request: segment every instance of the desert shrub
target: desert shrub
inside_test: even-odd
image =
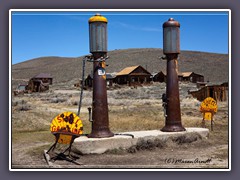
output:
[[[135,90],[129,89],[121,89],[123,90],[119,90],[115,91],[115,98],[117,99],[130,98],[131,97],[135,94],[137,94],[133,91]]]
[[[12,104],[12,106],[17,106],[19,103],[19,101],[14,101],[13,99]]]
[[[144,90],[139,88],[137,89],[133,89],[129,88],[131,89],[125,89],[114,91],[116,92],[111,95],[116,99],[147,99],[149,98],[149,94],[147,92],[146,94]]]
[[[78,105],[79,103],[79,101],[75,100],[70,103],[73,105]]]
[[[160,149],[165,147],[166,145],[167,144],[163,141],[159,139],[153,139],[155,140],[150,139],[146,140],[143,139],[138,142],[137,143],[137,144],[127,149],[127,152],[132,153],[136,153],[137,151],[146,150],[154,150],[156,148],[160,148]]]
[[[184,98],[183,100],[182,98],[181,105],[183,107],[200,107],[200,103],[202,103],[196,99],[192,98]]]
[[[65,98],[53,97],[55,98],[51,98],[50,101],[52,103],[61,103],[67,101],[67,99]]]
[[[31,106],[28,104],[24,104],[20,106],[17,108],[19,111],[26,111],[31,110]]]
[[[188,134],[176,137],[171,138],[171,140],[179,145],[187,143],[191,143],[197,141],[197,140],[201,140],[202,139],[201,135],[200,135],[196,133],[190,133],[192,134]]]
[[[127,99],[122,99],[108,98],[108,104],[110,105],[125,106],[126,106],[132,103],[132,101]]]
[[[30,104],[29,104],[24,100],[16,100],[18,101],[13,101],[12,104],[15,108],[16,106],[16,110],[19,111],[26,111],[31,110],[31,108]]]
[[[104,153],[109,154],[123,154],[127,151],[126,150],[120,147],[121,148],[110,149],[112,150],[108,150]]]
[[[67,105],[71,105],[75,106],[79,104],[79,99],[75,98],[71,98],[67,100]]]

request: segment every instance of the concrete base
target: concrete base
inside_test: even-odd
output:
[[[134,139],[130,136],[120,135],[115,135],[114,137],[104,138],[89,138],[85,136],[82,136],[78,138],[76,138],[73,144],[82,154],[100,154],[105,152],[109,150],[120,149],[127,149],[131,147],[136,146],[140,141],[156,140],[160,141],[165,142],[170,139],[175,139],[179,138],[182,139],[196,135],[201,138],[207,138],[209,134],[209,129],[203,128],[186,128],[186,131],[176,132],[163,132],[159,130],[139,131],[130,132],[118,133],[121,134],[130,134],[134,135]]]

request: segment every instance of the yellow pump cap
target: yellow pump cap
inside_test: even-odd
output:
[[[97,22],[103,22],[107,23],[108,21],[106,20],[108,19],[98,13],[96,14],[90,18],[88,22],[90,23]]]

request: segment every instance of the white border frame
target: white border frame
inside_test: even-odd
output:
[[[9,12],[9,170],[12,171],[68,171],[231,171],[231,10],[229,9],[10,9]],[[229,130],[228,134],[229,138],[229,144],[228,148],[229,156],[229,160],[228,169],[186,169],[188,168],[180,169],[83,169],[60,169],[62,168],[56,169],[50,169],[52,168],[46,169],[11,169],[12,161],[11,163],[12,158],[11,153],[12,155],[12,134],[11,130],[12,124],[12,80],[11,72],[12,62],[12,45],[11,32],[12,28],[11,24],[12,16],[12,12],[24,12],[22,11],[29,12],[72,12],[76,11],[77,12],[90,12],[88,11],[97,12],[148,12],[152,11],[159,12],[194,12],[192,11],[199,12],[228,12],[229,18],[229,23],[228,27],[229,34],[228,39],[229,37],[229,53],[228,51],[229,57],[229,92],[229,97],[228,101],[229,107],[228,106],[229,114],[228,120],[229,124]]]

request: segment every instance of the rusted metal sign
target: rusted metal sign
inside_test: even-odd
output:
[[[207,98],[201,103],[200,110],[202,112],[212,112],[216,113],[217,111],[217,107],[218,109],[217,104],[216,102],[213,98],[209,97]]]
[[[213,118],[213,113],[211,112],[204,112],[203,115],[204,120],[212,120]]]
[[[48,160],[49,161],[55,160],[58,159],[62,159],[73,162],[77,164],[70,154],[71,150],[72,143],[73,143],[75,138],[79,137],[83,132],[83,126],[82,122],[78,116],[75,113],[71,112],[63,112],[55,117],[52,121],[50,128],[51,133],[55,136],[55,143],[51,146],[49,150],[44,153]],[[66,149],[61,153],[55,154],[57,155],[51,155],[54,154],[54,150],[56,147],[57,143],[69,145],[67,149]],[[66,155],[63,153],[67,152],[68,150],[68,154]]]
[[[216,102],[213,98],[209,97],[207,98],[201,103],[200,110],[203,114],[202,125],[204,127],[206,127],[205,122],[205,120],[210,120],[211,122],[211,130],[213,130],[213,117],[216,112],[218,107]]]
[[[60,114],[53,119],[51,125],[50,129],[52,133],[57,133],[68,134],[79,135],[83,134],[83,127],[82,122],[78,116],[72,112],[64,112]]]
[[[53,134],[59,134],[58,138],[57,143],[66,144],[70,144],[72,141],[73,136],[81,136],[79,135],[83,134],[83,127],[82,122],[78,116],[72,112],[64,112],[60,114],[53,119],[51,124],[50,129]]]

